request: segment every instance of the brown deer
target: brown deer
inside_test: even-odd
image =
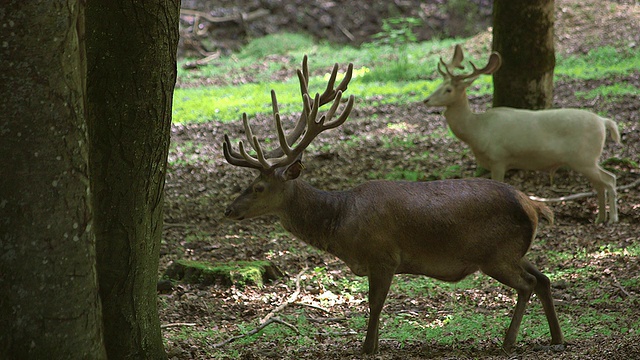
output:
[[[473,113],[469,107],[466,90],[482,74],[491,74],[498,70],[501,64],[501,58],[497,52],[492,52],[485,68],[479,69],[469,62],[473,69],[471,73],[458,75],[452,73],[455,68],[464,68],[461,64],[464,57],[461,45],[456,45],[451,62],[446,64],[441,58],[437,67],[445,81],[423,102],[428,106],[446,106],[444,115],[449,126],[457,138],[469,145],[479,165],[491,171],[492,180],[503,181],[506,170],[513,169],[536,170],[550,170],[552,174],[559,167],[566,166],[586,176],[596,190],[598,202],[598,214],[595,223],[604,223],[607,219],[606,205],[608,199],[609,211],[608,222],[613,223],[618,221],[616,198],[616,179],[615,175],[601,168],[598,162],[604,147],[607,128],[614,142],[620,143],[620,136],[615,122],[584,110],[570,109],[527,110],[504,107],[492,108],[483,113]]]
[[[226,160],[233,165],[257,169],[261,174],[226,208],[225,215],[227,219],[238,220],[271,214],[278,216],[285,229],[308,244],[337,256],[358,276],[367,276],[369,280],[369,304],[370,312],[363,352],[369,354],[378,351],[379,317],[395,274],[418,274],[449,282],[456,282],[479,270],[517,291],[517,303],[502,346],[507,352],[513,348],[525,309],[532,293],[536,293],[542,304],[550,329],[553,344],[563,344],[563,335],[555,312],[549,279],[525,258],[537,228],[539,215],[552,222],[553,215],[549,207],[531,200],[523,193],[506,184],[486,179],[449,180],[426,182],[388,181],[370,181],[347,191],[327,192],[316,189],[299,178],[304,167],[301,161],[302,152],[320,132],[342,125],[353,107],[354,97],[350,97],[338,119],[332,120],[353,70],[350,63],[345,79],[333,90],[338,64],[334,69],[326,91],[312,100],[308,94],[308,73],[305,56],[302,71],[298,70],[303,102],[303,111],[291,135],[286,137],[282,127],[275,94],[272,90],[272,102],[278,140],[280,147],[267,154],[252,132],[245,113],[243,119],[247,140],[255,151],[255,155],[248,154],[241,140],[238,150],[234,150],[228,136],[224,137],[223,150]],[[319,107],[333,100],[333,104],[327,113],[318,119]]]

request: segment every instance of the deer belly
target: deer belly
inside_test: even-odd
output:
[[[425,259],[403,259],[402,263],[398,268],[396,273],[401,274],[408,274],[423,275],[440,280],[450,282],[457,282],[478,271],[479,269],[476,265],[460,262],[453,260],[444,258],[438,259]]]

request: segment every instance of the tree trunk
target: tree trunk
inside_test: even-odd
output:
[[[554,21],[554,0],[515,1],[511,0],[493,0],[493,41],[492,48],[501,54],[503,61],[501,68],[493,75],[494,87],[493,107],[504,106],[531,109],[542,109],[551,107],[553,100],[553,73],[555,65],[555,57],[553,31]]]
[[[158,315],[156,286],[162,226],[164,184],[170,132],[173,93],[176,77],[176,56],[178,37],[179,1],[120,1],[89,2],[87,6],[88,120],[91,150],[90,154],[91,184],[95,214],[94,226],[96,233],[100,294],[102,299],[105,330],[105,341],[109,358],[118,359],[165,359]]]
[[[102,337],[102,324],[95,261],[95,238],[93,232],[89,190],[87,129],[85,125],[84,50],[82,46],[83,7],[75,0],[52,0],[48,1],[15,1],[4,5],[0,15],[1,61],[4,67],[0,73],[0,115],[0,151],[3,155],[0,183],[0,359],[107,359]]]

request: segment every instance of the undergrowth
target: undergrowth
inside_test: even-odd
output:
[[[248,83],[240,78],[246,70],[272,56],[285,56],[297,60],[292,62],[298,65],[305,53],[310,56],[309,67],[312,74],[327,68],[325,75],[312,76],[310,82],[310,93],[320,92],[324,89],[329,70],[335,62],[342,66],[340,71],[344,71],[348,62],[354,63],[354,77],[349,86],[348,93],[356,96],[356,106],[391,104],[404,104],[421,101],[442,82],[434,68],[440,55],[447,52],[456,43],[465,41],[455,39],[439,40],[417,43],[401,42],[401,49],[398,44],[380,43],[376,46],[348,47],[337,48],[333,45],[313,42],[304,36],[292,34],[280,34],[254,40],[236,55],[224,58],[195,70],[185,70],[180,67],[178,76],[183,86],[174,91],[173,118],[175,123],[187,123],[217,121],[238,121],[244,111],[250,116],[271,111],[269,90],[274,89],[277,93],[282,115],[299,111],[299,87],[294,67],[290,68],[288,81],[270,81],[275,72],[284,70],[278,62],[266,61],[272,65],[251,74],[253,78]],[[636,72],[640,69],[640,53],[608,46],[594,49],[587,54],[558,58],[555,70],[555,78],[596,79]],[[580,92],[578,96],[589,99],[599,96],[612,97],[637,94],[640,90],[632,85],[617,84],[601,86],[588,92]],[[492,94],[492,77],[482,75],[469,90],[470,97]],[[220,78],[230,80],[229,85],[213,86],[188,86],[205,78]],[[485,59],[471,59],[481,64]],[[389,63],[402,65],[389,68]],[[239,85],[232,80],[238,76]]]

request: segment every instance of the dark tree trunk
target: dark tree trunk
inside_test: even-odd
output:
[[[554,0],[515,1],[511,0],[493,0],[493,50],[501,54],[503,61],[501,68],[493,75],[494,85],[493,107],[504,106],[531,109],[539,109],[548,108],[552,105],[553,97],[553,73],[555,65],[555,57],[553,33],[554,19]]]
[[[121,0],[92,2],[87,5],[88,120],[91,149],[90,161],[98,261],[98,273],[105,328],[105,341],[109,358],[118,359],[160,359],[165,358],[158,316],[156,287],[162,224],[164,186],[171,120],[172,98],[176,77],[176,57],[178,34],[179,1],[142,1]]]
[[[6,2],[0,14],[0,37],[3,43],[0,52],[2,67],[0,74],[0,115],[0,152],[2,156],[2,174],[0,178],[0,359],[106,359],[106,354],[102,338],[102,323],[95,262],[96,255],[90,202],[87,129],[85,125],[84,50],[82,46],[83,28],[83,6],[76,0],[52,0],[48,1],[20,1]]]

